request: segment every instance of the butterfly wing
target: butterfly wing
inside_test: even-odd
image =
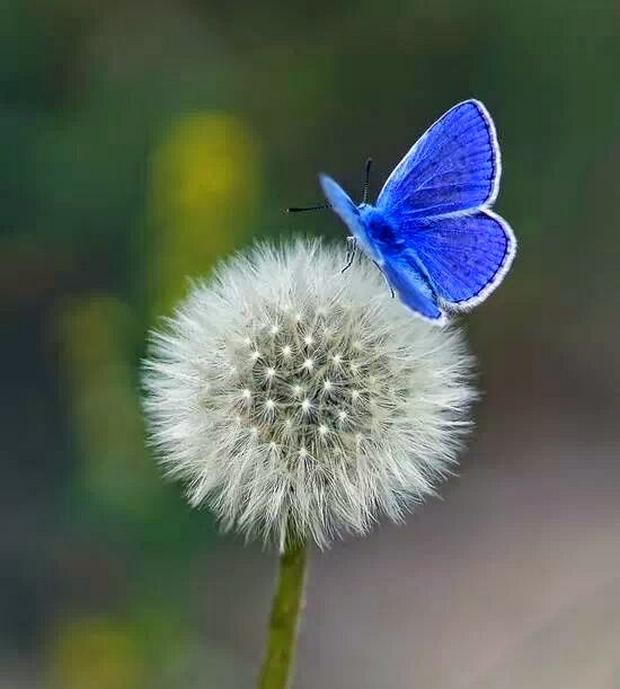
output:
[[[516,240],[508,222],[488,209],[497,196],[501,171],[500,153],[493,121],[482,104],[472,99],[455,106],[436,122],[412,148],[386,181],[376,205],[391,222],[400,243],[415,253],[433,291],[441,301],[455,308],[468,308],[481,302],[499,285],[510,267],[516,251]]]
[[[412,247],[434,292],[440,300],[453,308],[470,308],[481,302],[499,285],[509,269],[515,255],[516,241],[511,228],[503,218],[487,209],[482,209],[471,214],[450,216],[439,218],[419,218],[401,223],[399,229],[407,238],[407,244]]]
[[[355,237],[362,245],[367,254],[374,260],[380,260],[381,258],[373,242],[368,235],[367,229],[362,219],[360,210],[348,195],[337,182],[327,175],[321,174],[319,177],[320,184],[332,210],[338,215]]]
[[[501,171],[500,153],[494,124],[485,107],[478,100],[467,100],[453,107],[431,126],[413,146],[389,176],[380,193],[376,205],[390,215],[422,216],[426,217],[466,211],[492,205],[497,195]]]
[[[425,320],[429,320],[436,324],[443,324],[446,316],[437,304],[436,299],[414,257],[406,254],[396,256],[387,256],[380,267],[389,283],[397,293],[402,302]]]

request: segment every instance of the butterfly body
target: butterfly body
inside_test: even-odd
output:
[[[378,249],[382,255],[404,247],[405,241],[398,236],[397,228],[397,224],[391,221],[389,217],[384,213],[370,204],[363,204],[359,207],[362,222],[367,228],[367,232],[372,242]]]
[[[490,209],[497,195],[501,170],[500,154],[493,122],[483,105],[474,99],[456,105],[426,131],[410,150],[388,178],[374,205],[366,203],[356,205],[339,185],[327,175],[320,175],[321,185],[331,207],[345,223],[366,254],[377,263],[403,303],[419,316],[440,324],[446,321],[446,311],[467,309],[483,301],[497,286],[508,271],[516,250],[516,240],[508,223]]]
[[[361,223],[369,240],[368,245],[372,250],[372,255],[367,248],[366,253],[372,256],[392,287],[397,290],[403,303],[420,315],[434,320],[441,319],[440,311],[425,301],[436,301],[437,293],[431,278],[416,252],[415,243],[402,237],[396,220],[392,220],[381,210],[369,204],[359,205]],[[400,263],[407,265],[408,278],[406,282],[394,271],[394,266]],[[426,297],[422,301],[419,297]]]

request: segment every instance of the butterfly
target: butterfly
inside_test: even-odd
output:
[[[366,255],[378,265],[392,289],[406,306],[419,316],[436,324],[445,324],[448,312],[466,310],[479,304],[495,290],[508,272],[516,252],[516,238],[509,224],[490,209],[498,194],[501,171],[500,152],[493,120],[481,101],[470,99],[455,105],[434,123],[412,147],[388,177],[373,206],[367,202],[369,162],[363,203],[356,205],[338,183],[324,173],[319,176],[320,184],[330,207],[341,219],[352,234],[351,262],[358,243]]]

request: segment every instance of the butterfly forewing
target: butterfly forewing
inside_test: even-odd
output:
[[[494,126],[490,116],[482,104],[475,100],[468,100],[453,107],[431,126],[410,150],[390,175],[378,197],[377,207],[396,219],[402,216],[415,217],[420,216],[427,217],[471,210],[490,205],[496,198],[501,170],[500,155]]]

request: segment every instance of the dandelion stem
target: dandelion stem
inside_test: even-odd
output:
[[[286,689],[292,670],[296,639],[303,594],[307,555],[307,545],[292,540],[287,542],[285,550],[280,557],[277,587],[274,596],[269,624],[266,653],[261,670],[257,689]]]

